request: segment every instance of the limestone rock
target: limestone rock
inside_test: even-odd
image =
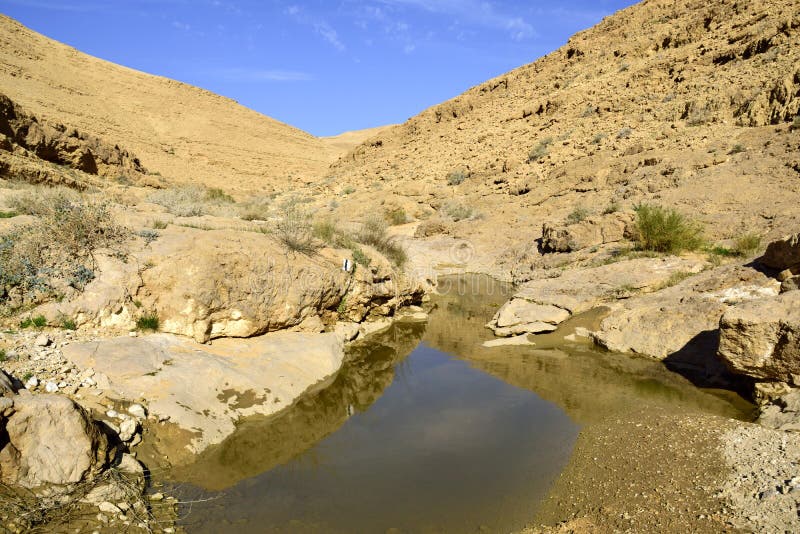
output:
[[[769,244],[764,254],[759,260],[759,262],[771,268],[782,271],[800,266],[800,234],[794,234],[775,241]]]
[[[33,488],[48,484],[66,484],[79,482],[96,474],[107,464],[109,451],[108,439],[83,409],[71,400],[62,395],[38,395],[16,396],[14,400],[14,413],[8,418],[5,427],[8,438],[0,452],[0,480],[7,484]]]
[[[749,302],[730,308],[720,319],[720,338],[719,355],[733,371],[763,380],[791,382],[793,374],[800,374],[800,292],[792,291],[771,299]]]
[[[758,419],[758,423],[765,427],[779,430],[800,432],[800,390],[794,390],[789,393],[777,399],[771,404],[762,408],[761,412]]]
[[[556,329],[559,324],[571,316],[570,312],[561,308],[548,304],[540,304],[523,299],[515,298],[503,305],[488,325],[498,336],[507,337],[528,333],[539,333],[552,331]]]
[[[615,213],[607,216],[593,217],[577,223],[568,225],[547,223],[543,225],[542,232],[541,249],[546,252],[568,252],[609,243],[620,241],[630,235],[629,227],[633,221],[634,217],[631,213]]]

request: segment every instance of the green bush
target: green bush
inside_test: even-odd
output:
[[[636,234],[635,239],[639,250],[653,251],[663,253],[677,253],[687,250],[695,250],[703,244],[702,233],[702,227],[696,222],[691,220],[676,210],[653,205],[641,204],[635,208],[636,214]]]
[[[612,200],[610,204],[603,210],[603,215],[607,215],[612,214],[618,212],[620,208],[619,204],[615,201]]]
[[[0,363],[7,361],[8,357],[5,349],[0,349]]]
[[[0,211],[0,219],[4,219],[16,217],[18,213],[14,211]]]
[[[363,250],[357,247],[351,248],[353,263],[367,267],[371,264],[371,260],[363,251]]]
[[[47,325],[47,319],[42,315],[38,315],[33,317],[28,317],[24,319],[20,322],[20,328],[24,329],[32,327],[41,328]]]
[[[61,323],[61,327],[66,330],[75,330],[77,329],[77,325],[75,321],[71,318],[67,317],[62,317],[60,323]]]
[[[151,228],[156,229],[164,229],[168,226],[168,222],[159,220],[158,220],[151,222]]]
[[[576,224],[585,220],[590,215],[587,209],[581,206],[577,206],[566,218],[566,221],[568,225]]]
[[[335,244],[335,238],[338,232],[336,227],[330,220],[320,220],[313,223],[312,232],[313,236],[323,241],[328,244]]]
[[[154,311],[145,313],[136,320],[136,326],[137,330],[142,331],[158,331],[160,324],[160,320],[158,314]]]
[[[356,237],[359,242],[373,247],[379,251],[398,267],[402,267],[408,259],[404,248],[392,238],[387,235],[387,224],[383,218],[374,215],[367,218],[362,225],[360,232]]]

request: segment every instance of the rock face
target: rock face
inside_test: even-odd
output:
[[[191,453],[197,453],[222,440],[233,432],[237,421],[242,417],[253,415],[269,415],[286,407],[307,390],[323,382],[338,371],[344,358],[342,338],[335,334],[314,334],[295,332],[278,332],[255,338],[241,340],[219,339],[207,346],[168,334],[158,334],[134,338],[127,336],[101,341],[71,344],[63,348],[64,356],[79,367],[95,369],[94,380],[107,385],[110,395],[125,398],[147,398],[149,414],[169,422],[168,427],[157,426],[155,443],[174,462],[188,461]]]
[[[769,244],[763,256],[758,260],[763,264],[774,269],[782,271],[786,269],[790,269],[800,267],[800,234],[794,234],[773,242]]]
[[[739,266],[732,266],[700,274],[677,285],[652,294],[635,297],[613,306],[611,312],[602,322],[599,330],[592,335],[596,342],[607,349],[618,352],[632,352],[662,359],[682,351],[697,356],[710,352],[712,357],[716,348],[716,334],[720,318],[732,303],[763,299],[776,296],[779,290],[778,282],[753,269]],[[697,362],[702,366],[714,362]]]
[[[703,268],[703,261],[672,257],[668,258],[642,258],[589,268],[581,268],[565,271],[560,277],[535,280],[523,284],[511,300],[502,307],[487,326],[499,336],[507,337],[524,333],[539,333],[555,330],[556,326],[574,314],[580,313],[610,301],[615,301],[623,293],[656,288],[667,281],[675,273],[697,273]]]
[[[545,252],[571,252],[594,246],[621,241],[625,238],[630,236],[629,228],[634,218],[633,214],[623,213],[616,213],[608,216],[593,217],[574,224],[560,225],[545,223],[542,230],[541,248]]]
[[[74,186],[86,186],[73,175],[58,172],[51,167],[35,164],[46,162],[64,166],[92,175],[117,178],[121,176],[137,181],[147,172],[135,155],[90,136],[56,123],[52,124],[41,121],[23,110],[5,95],[0,94],[0,175],[13,175],[16,179],[23,178],[33,182],[63,183]]]
[[[772,299],[749,302],[728,309],[720,321],[720,338],[719,355],[733,371],[763,380],[787,382],[794,382],[792,375],[800,375],[800,291],[791,291]]]
[[[86,479],[101,471],[108,462],[109,448],[107,437],[80,406],[64,396],[42,394],[38,395],[18,395],[13,397],[13,413],[7,418],[0,417],[0,424],[5,427],[5,439],[0,439],[0,479],[5,484],[34,488],[47,484],[64,484],[75,483]]]

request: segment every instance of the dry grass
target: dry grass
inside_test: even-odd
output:
[[[702,229],[699,224],[675,210],[653,205],[642,204],[635,208],[637,217],[636,224],[637,235],[635,239],[639,249],[663,253],[679,253],[686,250],[695,250],[703,245]]]

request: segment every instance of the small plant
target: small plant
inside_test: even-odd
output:
[[[580,116],[583,118],[588,118],[594,116],[597,112],[597,108],[589,103]]]
[[[619,139],[628,139],[633,133],[633,129],[629,127],[624,127],[617,133],[616,138]]]
[[[353,262],[357,264],[366,267],[370,266],[371,260],[363,251],[363,250],[357,247],[353,247],[355,248],[351,249]]]
[[[390,225],[399,225],[406,224],[409,220],[407,215],[405,211],[401,208],[396,208],[386,212],[385,217],[387,221]]]
[[[528,163],[537,162],[544,158],[549,152],[548,148],[553,142],[552,138],[549,137],[542,140],[538,143],[534,147],[530,152],[528,158]]]
[[[148,201],[163,206],[172,214],[181,217],[202,216],[205,212],[205,207],[203,204],[206,199],[206,192],[203,188],[195,186],[184,186],[178,188],[158,190],[149,195]]]
[[[615,213],[619,211],[620,207],[616,200],[612,200],[610,204],[604,209],[602,213],[603,215],[607,215]]]
[[[392,238],[387,236],[387,224],[383,218],[373,215],[365,220],[357,237],[358,241],[364,244],[372,246],[384,255],[396,266],[401,267],[407,260],[407,255],[403,247]]]
[[[4,362],[7,361],[8,357],[5,349],[0,349],[0,362]]]
[[[337,307],[337,312],[339,315],[343,315],[346,311],[347,307],[347,295],[344,295],[342,299],[339,303]]]
[[[636,214],[636,235],[635,240],[640,250],[651,251],[663,253],[678,253],[685,250],[695,250],[702,245],[702,227],[674,209],[667,209],[656,205],[641,204],[635,208]]]
[[[657,290],[668,288],[676,285],[680,283],[686,279],[696,274],[691,272],[685,271],[677,271],[672,273],[668,279],[658,286]]]
[[[735,240],[733,250],[736,255],[741,256],[748,256],[756,252],[761,246],[761,237],[755,233],[747,233],[740,236]]]
[[[141,308],[142,306],[142,302],[139,300],[133,300],[133,303],[136,308]]]
[[[158,314],[154,311],[145,313],[136,320],[136,329],[140,331],[156,331],[159,329],[160,321]]]
[[[62,317],[60,322],[61,328],[62,328],[66,330],[73,330],[73,331],[77,329],[77,325],[75,321],[71,318],[67,317]]]
[[[305,254],[310,254],[316,251],[317,249],[311,225],[308,216],[298,208],[295,204],[290,202],[283,207],[281,217],[275,226],[275,234],[279,241],[290,251]]]
[[[469,176],[469,172],[462,169],[457,169],[451,171],[447,176],[447,184],[451,186],[459,185],[465,181]]]
[[[205,199],[212,202],[221,203],[234,203],[235,199],[230,195],[225,192],[219,188],[210,188],[206,190]]]
[[[142,229],[136,234],[144,240],[146,244],[149,244],[156,240],[161,235],[157,231],[150,229]]]
[[[352,186],[347,186],[342,190],[342,194],[346,196],[347,195],[349,195],[355,192],[357,190]]]
[[[72,287],[81,291],[85,288],[88,283],[94,280],[95,276],[94,272],[84,265],[80,265],[73,271],[68,283]]]
[[[22,382],[25,383],[29,381],[33,376],[33,373],[29,371],[27,372],[25,372],[22,377]]]
[[[728,153],[728,155],[733,155],[747,151],[746,150],[746,148],[740,144],[735,144],[732,148]]]
[[[4,219],[16,217],[18,213],[14,211],[0,211],[0,219]]]
[[[165,229],[168,225],[168,221],[156,220],[151,223],[151,228],[158,230],[161,229]]]
[[[566,218],[567,225],[577,224],[587,219],[589,215],[589,213],[587,209],[581,206],[577,206]]]
[[[25,329],[33,327],[42,328],[47,325],[47,319],[42,315],[38,315],[33,317],[28,317],[24,319],[20,323],[20,328]]]
[[[446,217],[455,222],[463,220],[471,220],[479,218],[481,216],[479,212],[470,206],[466,204],[457,201],[453,201],[444,205],[442,209],[443,212]]]
[[[800,130],[800,115],[796,115],[792,123],[789,128],[790,131],[793,131]]]
[[[269,220],[270,206],[272,200],[268,197],[256,197],[249,200],[241,205],[240,212],[240,218],[247,221],[264,220]]]
[[[597,133],[593,138],[591,142],[593,144],[598,145],[608,136],[604,133]]]
[[[337,228],[330,220],[320,220],[313,223],[312,232],[313,236],[329,244],[333,244],[337,233]]]

